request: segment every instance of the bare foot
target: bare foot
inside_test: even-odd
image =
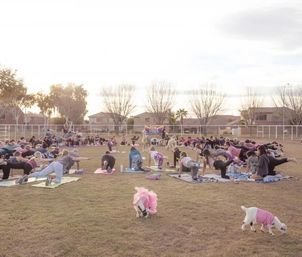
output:
[[[286,160],[291,161],[297,163],[297,159],[293,157],[286,158],[288,159]]]

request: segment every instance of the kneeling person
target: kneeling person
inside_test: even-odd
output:
[[[198,179],[198,172],[200,167],[200,163],[196,161],[194,161],[190,156],[189,158],[185,152],[183,152],[181,153],[180,164],[179,173],[179,177],[181,176],[181,172],[184,171],[191,171],[193,181]]]
[[[143,163],[141,154],[140,153],[135,147],[131,147],[129,155],[129,168],[135,171],[144,171],[144,169],[142,167],[142,163]]]
[[[101,160],[102,170],[107,170],[108,173],[111,173],[113,168],[114,168],[115,162],[116,161],[115,157],[111,155],[109,151],[106,151],[105,155],[103,155]]]

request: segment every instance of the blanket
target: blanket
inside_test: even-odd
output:
[[[265,183],[269,183],[281,181],[281,180],[293,178],[294,177],[288,176],[283,176],[282,174],[278,174],[274,176],[267,176],[262,179],[254,179],[250,178],[252,174],[248,173],[227,173],[228,176],[236,182],[244,181],[245,182],[252,182]]]
[[[178,173],[168,173],[167,175],[174,178],[190,183],[196,184],[199,183],[206,183],[215,182],[219,182],[224,183],[229,182],[232,180],[222,178],[219,175],[215,174],[207,174],[203,176],[200,176],[196,179],[198,180],[193,180],[191,174],[183,173],[182,172],[181,177],[178,177]]]

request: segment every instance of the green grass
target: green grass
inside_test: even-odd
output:
[[[286,155],[298,157],[298,164],[288,163],[279,167],[283,172],[301,179],[269,184],[241,183],[216,184],[216,183],[195,185],[176,180],[163,174],[159,182],[145,179],[146,174],[126,174],[117,172],[109,176],[92,174],[100,165],[100,159],[106,147],[87,147],[80,150],[82,156],[90,156],[92,160],[80,162],[87,171],[79,181],[66,184],[52,190],[33,187],[29,185],[1,188],[0,235],[0,257],[9,257],[27,256],[34,257],[63,256],[67,257],[88,256],[198,256],[256,256],[279,257],[290,256],[297,257],[302,256],[302,216],[301,149],[300,144],[286,144]],[[272,212],[288,225],[288,234],[282,235],[276,231],[276,236],[272,237],[267,233],[244,231],[240,229],[244,215],[239,205],[262,207]],[[158,214],[148,219],[136,219],[132,201],[135,186],[144,186],[158,193]],[[117,153],[116,169],[122,163],[126,166],[128,162],[128,154]],[[167,152],[162,148],[163,152],[171,158],[172,154]],[[129,146],[118,149],[128,151]]]

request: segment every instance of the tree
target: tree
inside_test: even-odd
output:
[[[175,89],[174,91],[171,85],[171,84],[165,81],[154,81],[149,88],[148,92],[146,110],[151,113],[153,114],[155,121],[157,124],[155,125],[162,125],[164,122],[168,117],[168,115],[172,108],[175,94]]]
[[[194,90],[193,93],[191,101],[191,106],[192,110],[200,122],[200,125],[204,125],[205,127],[205,135],[206,133],[206,126],[210,117],[216,115],[221,109],[225,98],[225,94],[219,92],[214,89],[211,88],[211,86],[206,86],[208,87],[197,89],[199,90]]]
[[[302,87],[301,85],[297,86],[294,86],[289,84],[286,85],[278,88],[277,91],[278,97],[274,99],[275,105],[279,107],[283,107],[282,110],[282,114],[284,118],[284,114],[285,115],[292,125],[301,125],[302,123]],[[288,108],[292,110],[286,110],[286,113],[284,113],[284,108]]]
[[[116,132],[118,134],[119,128],[122,124],[133,111],[135,107],[133,99],[134,99],[135,87],[131,85],[126,84],[122,84],[115,88],[107,87],[102,89],[101,94],[104,104],[105,109],[110,115],[114,123]]]
[[[34,103],[34,99],[33,95],[27,94],[27,88],[25,87],[22,79],[17,78],[16,72],[8,68],[4,68],[0,70],[0,101],[3,107],[4,111],[8,111],[12,113],[15,119],[16,124],[18,125],[20,116],[24,113],[21,109],[31,107]]]
[[[240,112],[244,122],[247,125],[253,125],[256,119],[256,114],[257,108],[258,108],[262,107],[263,103],[263,98],[256,93],[252,88],[247,88],[246,92],[246,96],[244,98],[243,103],[242,103]]]
[[[35,96],[37,106],[40,108],[40,112],[45,116],[44,122],[44,126],[47,126],[47,122],[46,117],[48,117],[48,121],[55,107],[54,104],[52,97],[49,95],[43,94],[42,92],[38,92]]]
[[[127,130],[130,131],[131,130],[132,132],[134,125],[134,119],[131,117],[127,119]]]
[[[177,121],[177,117],[175,112],[173,112],[170,110],[168,114],[169,125],[170,127],[169,132],[174,132],[175,130],[175,126]]]
[[[86,100],[87,96],[87,91],[83,87],[83,85],[77,85],[73,83],[70,83],[65,87],[60,84],[54,85],[51,86],[49,95],[52,102],[55,108],[60,114],[67,122],[78,123],[83,123],[87,110],[86,108],[87,104]]]
[[[180,109],[176,111],[176,119],[180,119],[181,131],[182,134],[183,132],[183,118],[187,116],[188,115],[188,111],[187,111],[184,109]]]

